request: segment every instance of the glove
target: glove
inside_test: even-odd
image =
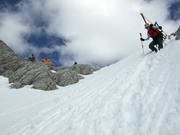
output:
[[[148,25],[150,26],[151,29],[153,26],[153,24]]]
[[[162,26],[159,26],[159,29],[162,30]]]
[[[145,39],[141,38],[140,39],[141,41],[145,41]]]

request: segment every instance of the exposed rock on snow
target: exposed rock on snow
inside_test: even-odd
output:
[[[40,62],[36,62],[26,61],[18,58],[16,54],[2,41],[0,41],[0,74],[9,78],[9,83],[12,83],[11,87],[14,88],[21,88],[25,86],[26,85],[32,85],[34,89],[48,90],[52,90],[57,89],[57,85],[61,86],[65,86],[76,83],[81,79],[83,79],[83,77],[78,74],[88,75],[86,74],[91,74],[97,69],[90,65],[84,65],[80,64],[74,65],[71,67],[64,68],[57,71],[57,72],[53,73],[48,66]]]
[[[78,74],[78,72],[68,69],[63,69],[59,70],[56,74],[56,80],[57,84],[61,86],[65,86],[76,83],[81,79],[83,79],[83,77]]]
[[[180,25],[178,29],[175,33],[176,35],[175,39],[178,40],[180,39]]]
[[[96,69],[96,68],[90,65],[86,64],[75,64],[77,65],[73,65],[70,69],[72,69],[74,71],[78,72],[80,74],[86,75],[91,74],[98,69]]]
[[[8,47],[4,42],[0,40],[0,68],[6,70],[10,70],[14,71],[18,69],[18,68],[22,66],[22,62],[21,61],[13,51],[13,50]]]
[[[3,74],[3,76],[8,78],[12,76],[14,73],[14,71],[10,70],[5,70],[5,72],[3,72],[2,76]]]
[[[43,78],[38,80],[33,83],[33,88],[37,89],[46,90],[53,90],[57,89],[56,84],[56,82],[50,78],[49,78],[47,74],[42,75],[45,76]],[[47,77],[48,78],[45,77],[46,75]]]
[[[4,75],[3,74],[5,71],[5,69],[0,67],[0,75]]]
[[[23,87],[23,86],[20,82],[16,82],[12,84],[10,84],[12,85],[9,87],[14,88],[18,89]]]
[[[12,83],[16,83],[11,86],[11,87],[16,88],[20,88],[26,85],[32,85],[33,83],[33,88],[44,90],[52,90],[56,89],[56,84],[55,82],[52,74],[47,66],[41,63],[25,62],[24,61],[24,66],[20,68],[13,74],[9,77],[9,82]]]

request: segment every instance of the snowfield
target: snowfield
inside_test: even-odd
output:
[[[91,75],[87,76],[77,84],[66,87],[59,87],[59,90],[47,92],[32,89],[28,86],[18,90],[9,88],[8,80],[4,77],[0,77],[0,135],[180,135],[180,51],[180,41],[171,41],[157,54],[154,53],[144,56],[138,52],[119,62],[110,66],[103,68]]]

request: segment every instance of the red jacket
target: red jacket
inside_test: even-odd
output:
[[[152,27],[148,29],[148,34],[152,39],[153,37],[153,39],[158,37],[161,36],[161,32],[157,29]]]

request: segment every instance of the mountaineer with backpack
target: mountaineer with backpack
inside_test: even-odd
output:
[[[159,26],[157,22],[154,23],[156,24],[152,24],[151,21],[148,20],[143,14],[144,13],[140,13],[141,16],[145,23],[145,29],[147,29],[147,33],[148,37],[146,39],[142,38],[142,34],[140,32],[140,38],[141,42],[144,41],[149,40],[151,37],[153,40],[149,45],[149,47],[151,50],[156,52],[161,49],[163,48],[163,41],[167,38],[167,34],[162,30],[162,26]],[[157,49],[155,46],[159,47],[158,48],[158,50]],[[143,49],[143,45],[142,43],[142,47]],[[144,53],[144,48],[143,51]]]
[[[159,31],[163,28],[160,26],[158,26],[151,24],[146,23],[145,25],[145,29],[147,29],[147,33],[148,37],[145,39],[141,37],[140,40],[143,41],[149,40],[151,38],[154,40],[149,44],[149,48],[153,51],[158,52],[157,48],[155,46],[157,45],[159,50],[163,48],[163,35],[161,31]]]

